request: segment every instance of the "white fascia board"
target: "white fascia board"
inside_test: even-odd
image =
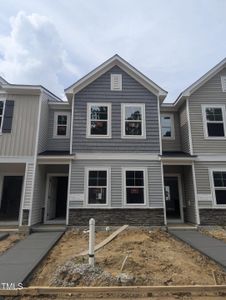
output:
[[[147,160],[151,161],[155,160],[159,160],[159,158],[158,154],[142,153],[76,153],[75,158],[77,160],[143,160],[141,161]]]
[[[1,156],[0,159],[0,163],[33,163],[34,161],[34,156],[26,156],[22,157],[18,156],[19,157],[15,156],[16,157],[12,156]]]

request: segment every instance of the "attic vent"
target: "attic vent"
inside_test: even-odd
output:
[[[111,74],[111,90],[117,91],[121,91],[122,89],[122,75],[120,74]]]
[[[222,76],[221,78],[222,90],[224,92],[226,92],[226,76]]]

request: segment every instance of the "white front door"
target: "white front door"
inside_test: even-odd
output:
[[[50,220],[55,218],[56,214],[56,205],[57,187],[57,177],[49,177],[48,188],[47,208],[47,211],[46,220]]]

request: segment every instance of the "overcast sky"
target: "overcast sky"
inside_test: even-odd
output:
[[[173,101],[181,91],[191,84],[226,56],[226,0],[121,0],[0,0],[0,75],[12,83],[41,84],[61,97],[64,89],[110,57],[117,53],[163,88],[168,91],[167,101]]]

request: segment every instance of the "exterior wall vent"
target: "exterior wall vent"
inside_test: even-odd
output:
[[[121,91],[122,89],[122,75],[120,74],[111,74],[111,90],[116,91]]]
[[[226,76],[222,76],[221,78],[222,90],[224,92],[226,92]]]

